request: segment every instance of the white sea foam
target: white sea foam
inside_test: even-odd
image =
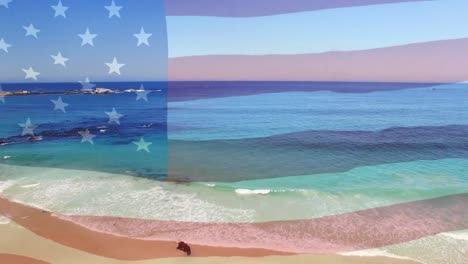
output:
[[[10,219],[4,216],[0,215],[0,225],[3,224],[8,224],[12,221]]]
[[[121,217],[198,222],[255,222],[306,219],[339,214],[407,201],[397,197],[384,195],[378,196],[352,192],[343,194],[316,189],[301,190],[297,189],[269,189],[257,182],[250,187],[248,182],[228,184],[209,182],[205,184],[177,184],[124,175],[66,169],[26,167],[0,164],[0,185],[0,191],[8,189],[3,195],[30,205],[35,204],[52,211],[63,214],[104,215]],[[278,195],[277,192],[294,192]],[[214,184],[212,188],[207,184]],[[40,183],[36,186],[27,186]]]
[[[445,236],[459,240],[461,240],[468,241],[468,230],[463,231],[451,232],[441,233],[441,235]]]
[[[264,189],[253,190],[249,189],[237,189],[234,191],[238,194],[243,195],[259,195],[257,194],[264,195],[269,194],[271,191],[272,190]]]
[[[0,193],[1,193],[8,189],[15,184],[15,182],[11,180],[1,181],[0,179]]]
[[[200,188],[196,188],[129,176],[89,171],[67,170],[61,169],[12,166],[0,164],[0,172],[4,178],[11,176],[11,180],[0,182],[0,192],[13,186],[6,195],[9,199],[44,209],[64,214],[83,215],[101,215],[130,217],[148,219],[172,220],[200,222],[246,222],[253,221],[255,214],[255,210],[251,208],[241,208],[234,206],[225,205],[212,196],[200,196]]]
[[[34,183],[36,184],[30,184],[20,186],[23,188],[30,188],[35,187],[40,185],[40,183]]]
[[[375,256],[382,256],[391,258],[404,259],[411,260],[411,258],[405,257],[390,253],[387,251],[383,249],[375,248],[376,249],[371,249],[355,251],[350,252],[342,253],[339,255],[348,256],[360,256],[364,257]]]
[[[10,156],[7,155],[3,156],[3,159],[10,159],[12,157]]]
[[[441,233],[437,235],[428,236],[418,239],[385,247],[384,250],[393,254],[407,257],[415,261],[426,264],[463,264],[467,263],[468,255],[468,241],[464,239],[464,236],[458,236],[458,234],[466,233],[467,230],[463,231]],[[454,233],[456,237],[453,237]]]

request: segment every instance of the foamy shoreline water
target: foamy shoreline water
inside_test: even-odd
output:
[[[295,197],[304,203],[306,197],[314,197],[311,201],[326,201],[326,197],[317,196],[317,190],[296,190],[292,196],[283,192],[278,192],[273,188],[268,189],[262,188],[263,181],[252,181],[249,189],[245,188],[249,182],[236,183],[227,189],[222,183],[190,184],[176,184],[151,180],[124,175],[72,170],[0,165],[1,174],[0,183],[0,190],[3,195],[17,201],[55,212],[67,214],[124,216],[151,219],[210,222],[234,222],[238,219],[242,222],[255,222],[261,220],[254,216],[267,211],[262,210],[261,204],[274,204],[281,207],[281,202]],[[406,251],[405,247],[416,247],[420,250],[425,250],[432,243],[442,243],[441,236],[448,237],[453,249],[467,244],[466,240],[460,239],[464,234],[450,232],[386,248],[382,251],[363,251],[356,254],[393,254],[397,256],[420,260]],[[440,264],[432,261],[423,261],[429,264]],[[296,208],[291,207],[289,211],[293,214]],[[313,215],[307,216],[302,213],[302,217],[317,217]],[[219,215],[213,215],[209,212],[217,212]],[[241,204],[250,206],[240,208]],[[104,230],[97,228],[96,231],[103,232]],[[200,212],[200,208],[204,208],[205,212]],[[344,200],[337,200],[337,205]],[[88,224],[83,227],[92,228]],[[423,243],[418,241],[434,241]],[[175,205],[177,215],[173,210]],[[459,254],[455,250],[452,254]],[[431,161],[436,164],[440,161]],[[148,200],[152,202],[145,205]],[[83,192],[84,187],[88,192]],[[284,179],[276,179],[280,182]],[[136,208],[135,203],[140,204]],[[188,198],[190,203],[186,204]],[[460,184],[455,181],[453,184]],[[244,190],[239,193],[239,189]]]
[[[55,212],[70,214],[88,214],[92,215],[96,212],[103,214],[103,209],[110,210],[104,214],[129,217],[129,211],[121,205],[126,201],[105,196],[123,192],[122,196],[116,197],[127,198],[132,197],[133,202],[138,201],[139,197],[151,200],[155,191],[159,192],[170,191],[187,194],[195,201],[199,200],[209,204],[205,197],[213,196],[214,192],[220,194],[216,189],[220,183],[212,184],[208,182],[208,186],[182,185],[168,183],[122,175],[83,171],[0,165],[0,169],[4,172],[0,187],[2,194],[17,201]],[[414,242],[408,242],[394,246],[390,246],[381,250],[353,252],[349,254],[374,254],[393,255],[403,258],[419,259],[404,250],[405,247],[416,247],[421,250],[428,246],[419,245],[420,241],[437,241],[420,243],[424,244],[429,243],[440,243],[440,236],[451,237],[456,236],[453,240],[454,248],[463,246],[466,240],[460,240],[460,234],[450,232],[428,238],[424,238]],[[244,205],[247,199],[257,200],[267,198],[268,204],[274,204],[292,196],[277,195],[272,191],[265,192],[266,189],[247,189],[246,193],[226,192],[221,190],[221,194],[240,199]],[[262,210],[259,208],[251,207],[251,213],[240,215],[234,211],[225,211],[225,216],[237,215],[241,219],[249,219],[255,210]],[[194,215],[185,210],[186,219],[190,221],[199,217],[200,221],[206,221],[208,215]],[[152,210],[147,207],[137,211],[133,211],[135,217],[142,215],[146,216]],[[117,235],[113,230],[107,231],[96,226],[96,231]],[[216,207],[204,207],[207,212],[219,210],[216,206],[221,204],[212,204]],[[103,199],[102,203],[92,203],[99,195]],[[176,199],[171,201],[176,203],[184,200],[183,195]],[[302,200],[305,196],[301,190],[297,193]],[[87,228],[94,228],[84,223],[76,222]],[[438,264],[424,259],[423,263]],[[88,188],[84,197],[82,192],[83,188]],[[143,190],[142,196],[134,196]],[[39,197],[46,197],[46,200],[36,199]],[[153,186],[147,186],[151,182]],[[101,192],[106,188],[107,192]],[[198,190],[195,194],[192,190]],[[452,254],[458,254],[455,250]],[[99,194],[96,197],[93,193]],[[111,207],[118,204],[118,207]],[[168,201],[164,203],[172,203]]]
[[[3,234],[0,237],[0,247],[4,253],[10,253],[17,254],[43,260],[53,264],[60,260],[64,263],[75,264],[89,263],[112,264],[136,263],[143,264],[178,264],[182,263],[201,264],[216,264],[220,263],[233,264],[269,264],[296,263],[303,264],[312,263],[335,264],[362,264],[362,262],[380,264],[414,264],[419,262],[408,261],[394,258],[380,257],[365,257],[330,255],[304,255],[282,256],[258,257],[214,257],[204,258],[200,257],[192,258],[186,258],[181,254],[176,258],[152,259],[137,261],[130,261],[118,260],[92,254],[53,242],[18,226],[15,222],[7,225],[0,225],[0,232]],[[26,242],[35,246],[33,247],[26,247],[22,244]],[[1,255],[0,253],[0,261],[4,260]]]
[[[0,225],[7,224],[8,224],[12,221],[10,219],[4,216],[0,215]]]
[[[369,250],[351,251],[353,252],[342,253],[339,255],[348,256],[359,256],[363,257],[368,256],[382,256],[386,257],[400,259],[413,260],[415,260],[408,257],[401,256],[394,254],[390,253],[383,249],[367,249]]]
[[[305,219],[337,214],[414,200],[425,199],[464,192],[468,186],[468,181],[458,174],[464,167],[468,166],[468,161],[459,159],[448,159],[438,161],[414,162],[357,168],[347,173],[287,177],[264,180],[256,180],[233,183],[201,183],[179,184],[124,175],[87,171],[31,167],[0,164],[0,191],[9,198],[56,212],[66,214],[121,216],[146,219],[200,222],[248,222]],[[364,178],[366,181],[352,182],[349,189],[345,182],[354,178]],[[334,184],[333,178],[344,180]],[[392,195],[395,191],[406,195]],[[416,174],[405,175],[415,170]],[[319,179],[325,179],[326,186]],[[372,174],[384,176],[376,177]]]
[[[441,237],[448,235],[449,237],[453,234],[468,234],[468,230],[459,231],[447,233],[442,233],[438,235],[431,236],[413,241],[378,249],[372,249],[348,252],[339,254],[345,256],[374,257],[386,257],[391,259],[412,260],[419,262],[417,263],[432,264],[440,264],[437,256],[431,256],[436,258],[430,258],[421,253],[425,251],[429,252],[433,252],[432,246],[426,242],[429,241],[445,241],[447,240]],[[448,261],[444,263],[461,264],[460,260],[468,257],[468,253],[465,248],[465,255],[453,256],[453,261]],[[104,232],[103,230],[92,228],[80,221],[74,221],[70,218],[64,217],[63,220],[71,221],[85,227],[98,232]],[[463,247],[468,245],[468,240],[465,239],[461,249],[452,248],[454,252],[463,251]],[[417,255],[408,254],[408,252],[413,252],[416,248],[417,246],[419,254]],[[105,232],[106,233],[119,236],[119,233]],[[417,245],[422,244],[426,246],[421,248],[421,247]],[[437,242],[435,242],[433,246],[437,246]],[[410,251],[405,251],[406,247]],[[169,239],[166,241],[173,241]]]

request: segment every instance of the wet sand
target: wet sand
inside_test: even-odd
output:
[[[177,240],[168,240],[164,241],[155,239],[149,240],[144,240],[140,238],[132,238],[130,233],[126,236],[104,233],[89,229],[76,223],[56,217],[53,213],[41,210],[0,197],[0,213],[13,221],[8,224],[0,225],[2,229],[2,239],[8,239],[1,244],[0,253],[7,253],[34,257],[34,254],[22,252],[26,240],[30,246],[30,251],[36,251],[36,244],[29,242],[32,238],[26,238],[33,236],[37,239],[52,241],[56,244],[71,248],[80,253],[123,261],[130,261],[185,257],[183,252],[176,250]],[[331,255],[300,255],[290,252],[286,252],[257,248],[245,248],[198,245],[188,241],[192,248],[193,255],[190,259],[200,257],[248,257],[245,261],[250,264],[253,256],[255,263],[260,263],[267,256],[274,258],[287,258],[286,256],[296,259],[308,258],[319,259],[324,258],[323,263],[339,263],[344,258],[348,264],[355,257]],[[385,262],[369,262],[372,263],[400,263],[398,259],[378,258]],[[449,197],[464,202],[465,195]],[[357,257],[362,264],[367,257]],[[114,225],[115,218],[105,224]],[[447,198],[440,200],[447,203]],[[10,251],[5,251],[5,248],[10,248]],[[49,259],[41,257],[42,261]]]
[[[332,255],[302,255],[280,256],[256,257],[187,257],[180,253],[178,257],[170,258],[152,259],[136,261],[131,261],[115,259],[96,255],[74,248],[66,246],[51,240],[44,238],[13,222],[6,224],[0,224],[0,251],[6,254],[0,254],[0,263],[31,264],[59,263],[76,264],[90,263],[109,264],[187,264],[216,264],[220,263],[233,264],[279,264],[286,263],[309,264],[313,263],[328,264],[416,264],[419,262],[382,257],[363,257]],[[112,244],[118,250],[123,250],[118,244]],[[91,241],[82,241],[82,243],[88,243]],[[156,248],[151,251],[159,250]]]
[[[178,257],[183,256],[182,252],[174,249],[177,247],[177,241],[172,242],[168,241],[146,240],[124,237],[93,231],[69,221],[63,220],[53,216],[50,212],[33,208],[17,203],[8,200],[4,198],[0,198],[0,211],[5,216],[9,218],[19,225],[42,237],[55,241],[63,245],[93,254],[106,257],[123,260],[139,260],[159,258]],[[194,257],[219,256],[250,256],[254,257],[276,255],[287,255],[292,253],[281,252],[263,249],[250,249],[215,247],[196,245],[191,244],[192,251]]]
[[[0,254],[0,263],[28,264],[47,264],[48,262],[43,261],[28,257],[12,254]]]

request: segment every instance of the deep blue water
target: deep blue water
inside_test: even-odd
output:
[[[141,100],[136,101],[136,93],[126,93],[107,95],[63,95],[55,94],[6,97],[5,104],[0,105],[1,116],[0,121],[0,137],[3,144],[0,148],[0,157],[12,156],[2,161],[7,163],[37,166],[70,168],[111,172],[160,178],[165,178],[167,170],[167,90],[163,83],[154,83],[148,82],[144,84],[146,90],[152,91],[148,96],[148,102]],[[3,85],[3,90],[8,91],[18,90],[57,91],[80,89],[81,85],[57,84],[37,84],[33,90],[30,85]],[[18,124],[24,123],[29,117],[33,124],[38,126],[34,131],[36,137],[42,137],[41,141],[34,141],[29,135],[21,136],[22,129]],[[97,87],[116,89],[139,88],[141,83],[97,83]],[[60,111],[54,111],[54,105],[50,100],[54,100],[61,96],[64,102],[69,104],[66,114]],[[123,116],[120,120],[121,124],[109,123],[109,118],[104,112],[111,112],[113,107]],[[87,142],[81,143],[79,132],[87,129],[96,136],[93,140],[94,145]],[[137,147],[133,142],[139,141],[142,136],[146,142],[151,142],[150,153],[143,151],[136,151]]]
[[[435,87],[444,84],[436,83],[395,83],[373,82],[328,82],[298,81],[294,82],[288,81],[181,81],[179,82],[169,82],[169,101],[181,101],[214,98],[251,95],[269,93],[302,92],[331,91],[341,93],[366,93],[378,91],[393,91],[414,88]]]

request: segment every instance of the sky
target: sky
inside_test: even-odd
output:
[[[383,47],[388,47],[407,44],[468,37],[468,31],[466,27],[468,23],[468,0],[438,0],[353,7],[256,17],[233,17],[173,16],[167,17],[169,48],[169,57],[176,57],[197,55],[230,54],[256,55],[265,54],[290,54],[317,53],[329,51],[339,51],[362,50]]]
[[[108,0],[79,1],[73,0],[62,0],[63,5],[70,8],[65,12],[66,18],[60,16],[54,17],[55,13],[51,6],[58,4],[59,0],[13,0],[7,8],[0,4],[0,38],[12,46],[8,49],[8,53],[0,49],[0,82],[46,82],[81,81],[88,77],[93,81],[126,81],[135,80],[142,81],[163,80],[167,79],[167,40],[164,8],[162,1],[146,0],[133,1],[129,0],[115,0],[115,5],[124,7],[119,11],[120,18],[115,15],[109,18],[110,12],[103,6],[110,6],[112,1]],[[94,34],[99,34],[93,41],[94,46],[86,45],[82,46],[82,39],[77,35],[85,33],[87,27]],[[140,32],[142,26],[146,33],[153,34],[148,39],[149,46],[142,44],[137,47],[138,39],[132,35]],[[121,68],[121,74],[113,73],[109,75],[109,67],[104,63],[112,63],[115,56],[118,63],[126,65]],[[23,27],[31,23],[41,31],[37,33],[37,39],[32,36],[25,36],[26,31]],[[38,80],[26,79],[23,70],[31,67],[39,73]],[[59,51],[68,60],[65,67],[59,64],[54,64],[54,60],[50,55],[57,55]]]
[[[118,6],[123,6],[120,17],[108,18],[109,12],[103,7],[110,5],[112,0],[81,1],[73,0],[62,0],[63,5],[70,7],[66,18],[54,16],[54,10],[50,7],[57,4],[59,0],[13,0],[7,8],[0,5],[0,38],[12,45],[7,53],[0,49],[0,82],[18,82],[81,81],[88,77],[93,81],[140,81],[163,80],[169,76],[178,76],[182,79],[200,79],[199,71],[202,67],[206,72],[217,66],[208,60],[184,61],[168,69],[168,61],[178,57],[206,55],[282,55],[317,54],[333,51],[351,52],[394,47],[410,44],[421,44],[439,41],[468,38],[468,15],[468,0],[436,0],[432,1],[398,0],[316,0],[317,6],[324,7],[354,3],[375,3],[370,5],[299,12],[280,14],[281,9],[266,5],[270,2],[266,0],[249,1],[241,0],[235,2],[219,0],[219,5],[212,5],[213,0],[165,0],[168,16],[165,18],[164,0],[114,0]],[[461,78],[460,74],[448,76],[453,66],[461,64],[457,62],[440,72],[436,67],[416,78],[423,81],[425,75],[439,71],[437,76],[444,80]],[[137,46],[137,39],[132,35],[139,32],[141,27],[153,35],[149,39],[150,46],[143,45]],[[87,28],[96,36],[93,47],[89,45],[81,46],[81,40],[78,34],[83,34]],[[109,67],[104,63],[112,63],[114,56],[122,65],[121,74],[109,74]],[[24,27],[31,23],[40,30],[37,39],[25,35]],[[51,56],[60,52],[68,59],[66,67],[54,64]],[[345,76],[350,72],[340,72],[335,68],[325,72],[323,76],[313,76],[322,80],[333,72],[354,80],[359,76]],[[41,73],[37,80],[26,79],[24,70],[30,67]],[[260,72],[253,67],[248,76],[234,76],[234,79],[256,79]],[[311,2],[304,0],[279,0],[274,3],[302,4]],[[443,59],[428,53],[431,65],[436,65]],[[273,15],[252,16],[262,14],[262,8],[273,11]],[[262,74],[262,79],[274,79],[279,76],[273,71],[269,77]],[[219,80],[221,74],[202,77]],[[302,81],[305,76],[292,73],[287,76],[297,76]],[[400,79],[399,75],[390,72],[396,82]],[[230,17],[226,10],[233,10],[233,15],[242,17]],[[403,52],[398,56],[411,56],[412,53]],[[375,4],[389,1],[398,2],[389,4]],[[372,60],[368,60],[367,67],[374,65]],[[243,10],[249,10],[248,15],[243,17]],[[242,69],[231,69],[240,74]],[[359,53],[350,53],[344,57],[352,56]],[[452,52],[450,59],[458,55]],[[276,62],[281,67],[282,59]],[[342,78],[334,75],[333,80]],[[464,41],[459,47],[463,50]]]

